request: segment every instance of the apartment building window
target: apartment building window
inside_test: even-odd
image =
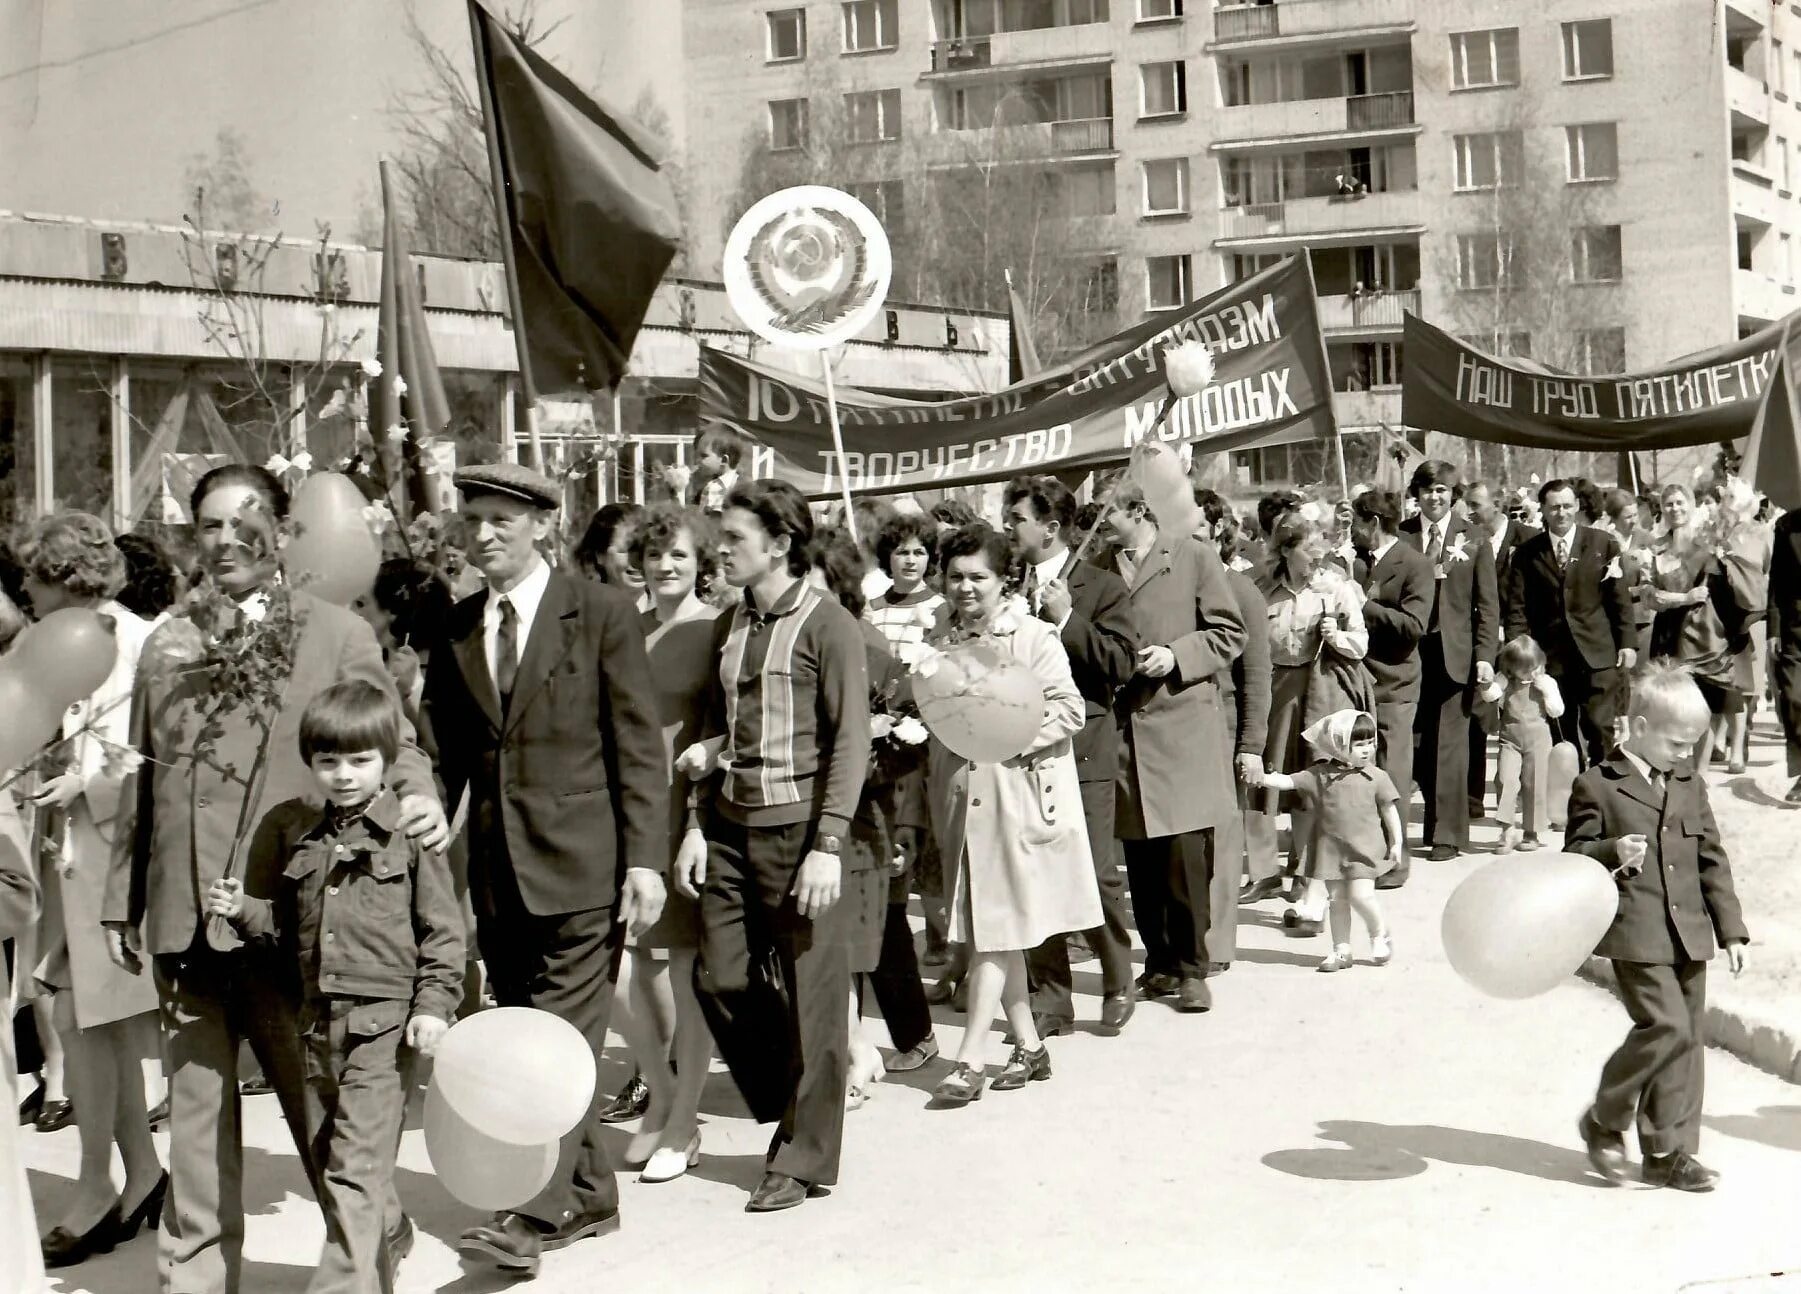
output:
[[[1183,0],[1138,0],[1138,22],[1145,23],[1176,20],[1183,16]]]
[[[1469,89],[1519,85],[1519,61],[1518,28],[1506,28],[1451,34],[1451,49],[1453,89]]]
[[[1577,283],[1610,283],[1622,281],[1623,273],[1621,227],[1616,225],[1582,227],[1573,231],[1571,242],[1571,279]]]
[[[997,32],[1008,32],[1042,30],[1065,26],[1090,24],[1109,21],[1109,0],[1000,0]],[[957,0],[951,10],[953,28],[959,33],[969,30],[969,5]],[[985,2],[981,8],[985,21],[988,7]]]
[[[1185,63],[1179,60],[1141,65],[1141,117],[1167,116],[1185,113],[1187,109]]]
[[[1568,162],[1568,178],[1571,183],[1609,181],[1618,179],[1617,126],[1613,123],[1590,123],[1566,127],[1566,143]]]
[[[807,141],[808,101],[803,98],[768,102],[770,151],[789,151],[805,148]]]
[[[1117,311],[1119,303],[1119,278],[1117,257],[1107,256],[1099,259],[1086,268],[1079,283],[1078,292],[1084,308],[1105,312]]]
[[[1794,268],[1792,239],[1790,234],[1782,232],[1779,236],[1779,243],[1781,282],[1787,285],[1792,285],[1794,281]]]
[[[1611,35],[1611,18],[1562,23],[1563,73],[1566,80],[1610,78],[1614,72],[1613,49]]]
[[[850,142],[857,144],[869,144],[900,140],[902,131],[900,90],[896,89],[850,93],[844,96]]]
[[[1735,235],[1736,259],[1737,269],[1751,272],[1756,266],[1756,235],[1752,230],[1744,226],[1738,226]]]
[[[1791,159],[1789,141],[1783,137],[1776,137],[1776,143],[1779,165],[1780,189],[1786,197],[1791,189]]]
[[[806,11],[800,8],[769,11],[766,15],[767,42],[766,59],[770,62],[798,61],[806,58],[807,46]]]
[[[1151,216],[1185,214],[1189,209],[1189,164],[1186,158],[1145,161],[1143,168],[1144,214]]]
[[[1062,205],[1062,213],[1071,218],[1084,218],[1115,215],[1116,211],[1116,191],[1114,171],[1111,161],[1096,166],[1074,166],[1051,173]]]
[[[852,183],[846,186],[848,192],[866,205],[877,217],[891,236],[904,228],[904,185],[899,179]]]
[[[1190,301],[1191,279],[1191,257],[1187,255],[1149,257],[1146,262],[1146,301],[1148,310],[1166,310],[1180,307]]]
[[[1531,335],[1529,331],[1504,329],[1495,332],[1459,334],[1459,339],[1467,345],[1495,356],[1527,358],[1531,357]]]
[[[1626,371],[1624,328],[1611,327],[1579,331],[1575,338],[1575,365],[1578,372],[1587,375],[1617,374]]]
[[[1455,165],[1455,188],[1460,191],[1487,190],[1511,186],[1518,182],[1523,158],[1523,143],[1520,131],[1454,135]]]
[[[1457,287],[1466,290],[1493,290],[1513,287],[1520,278],[1521,267],[1518,244],[1515,240],[1491,233],[1487,234],[1462,234],[1457,236]]]
[[[1279,263],[1285,257],[1284,252],[1251,254],[1235,253],[1230,257],[1228,265],[1231,276],[1231,282],[1239,282]]]
[[[1771,80],[1771,88],[1778,98],[1786,99],[1788,92],[1787,74],[1788,70],[1784,52],[1783,41],[1772,39],[1769,65]]]
[[[842,5],[843,21],[843,48],[845,53],[860,53],[895,49],[898,44],[898,0],[848,0]]]

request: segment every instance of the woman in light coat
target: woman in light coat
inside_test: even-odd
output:
[[[151,1139],[140,1062],[156,1054],[156,992],[150,976],[124,973],[108,958],[100,913],[114,841],[130,733],[131,697],[138,659],[151,626],[113,600],[124,584],[127,566],[104,521],[85,513],[64,511],[38,521],[20,552],[27,591],[40,618],[70,606],[90,609],[111,621],[118,650],[106,681],[64,715],[59,771],[41,775],[32,804],[44,844],[41,880],[44,896],[33,974],[39,986],[53,994],[52,1018],[65,1047],[67,1078],[81,1144],[80,1176],[57,1225],[43,1239],[44,1259],[52,1267],[69,1265],[156,1225],[167,1183]],[[111,1159],[116,1143],[126,1172],[123,1193],[111,1181]]]
[[[956,860],[950,915],[950,939],[968,945],[971,955],[967,1022],[952,1073],[935,1089],[938,1101],[961,1105],[983,1095],[987,1038],[998,1006],[1004,1010],[1016,1040],[1011,1057],[992,1085],[1005,1091],[1051,1077],[1048,1051],[1034,1029],[1023,953],[1054,934],[1093,929],[1102,919],[1071,739],[1083,727],[1086,710],[1055,628],[1027,614],[1013,593],[1016,562],[1007,536],[978,524],[955,531],[940,547],[952,620],[932,641],[940,651],[978,639],[1028,668],[1044,689],[1044,717],[1028,749],[1002,764],[976,764],[958,757],[934,739],[930,754],[930,793],[934,822],[947,864]]]

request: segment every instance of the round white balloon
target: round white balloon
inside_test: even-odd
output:
[[[867,327],[882,308],[892,277],[892,253],[882,224],[864,203],[842,191],[824,186],[797,186],[774,193],[753,205],[734,226],[724,249],[723,276],[730,303],[748,328],[769,342],[797,349],[822,350],[854,336]]]
[[[503,1007],[480,1011],[456,1023],[445,1035],[434,1054],[434,1084],[462,1120],[487,1137],[514,1145],[537,1146],[560,1139],[586,1115],[597,1082],[594,1056],[582,1034],[572,1024],[546,1011],[520,1007]]]

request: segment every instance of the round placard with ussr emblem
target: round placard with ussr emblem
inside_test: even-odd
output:
[[[723,275],[729,301],[748,328],[769,342],[798,349],[823,350],[861,332],[882,308],[892,275],[892,253],[881,223],[865,204],[845,192],[825,186],[795,186],[773,194],[754,204],[735,225],[724,248]]]

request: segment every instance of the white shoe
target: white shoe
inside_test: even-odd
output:
[[[1372,963],[1378,967],[1387,965],[1393,958],[1393,945],[1392,936],[1386,933],[1372,937]]]
[[[697,1165],[700,1155],[700,1134],[696,1130],[685,1150],[669,1147],[659,1147],[652,1153],[639,1177],[640,1182],[653,1183],[666,1182],[678,1178]]]
[[[1352,968],[1354,964],[1350,948],[1346,946],[1339,946],[1322,960],[1315,969],[1322,973],[1331,973]]]

